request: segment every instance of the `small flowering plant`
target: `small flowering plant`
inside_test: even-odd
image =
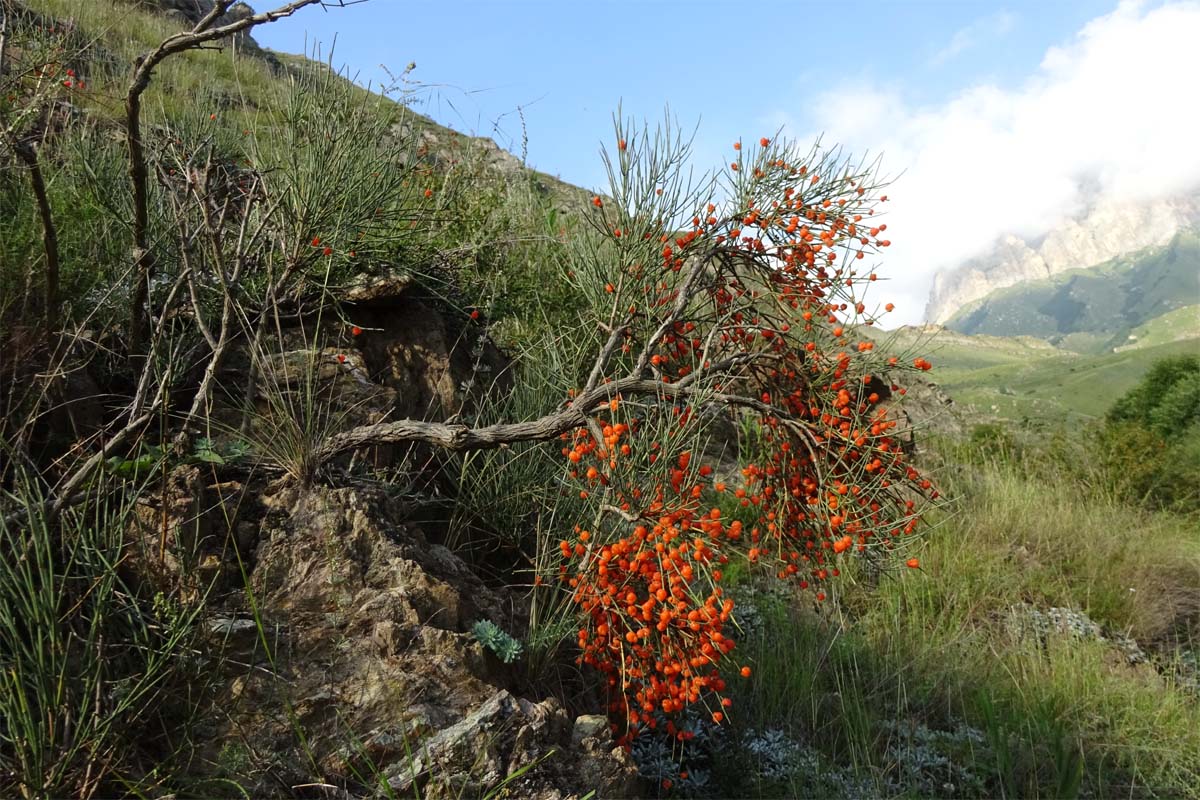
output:
[[[865,293],[877,276],[867,265],[890,243],[879,213],[884,196],[874,167],[763,137],[756,146],[735,145],[735,159],[716,176],[693,183],[684,176],[689,147],[677,135],[633,131],[618,123],[616,155],[606,156],[611,190],[591,200],[590,219],[599,234],[577,256],[569,276],[591,301],[599,357],[566,406],[583,412],[582,421],[560,435],[565,476],[583,502],[581,518],[544,564],[578,608],[580,661],[599,670],[607,682],[614,727],[626,744],[644,727],[674,726],[673,715],[702,702],[710,719],[720,723],[729,704],[722,665],[736,649],[729,623],[734,604],[722,589],[723,568],[735,555],[825,600],[826,586],[852,558],[901,563],[907,538],[917,532],[923,503],[938,497],[935,488],[907,460],[892,403],[904,373],[930,369],[925,359],[880,354],[871,331],[881,310]],[[703,445],[722,413],[748,419],[754,435],[741,442],[741,472],[723,476]]]

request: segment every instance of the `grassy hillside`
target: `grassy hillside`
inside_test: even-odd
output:
[[[329,160],[336,145],[331,136],[343,117],[356,116],[357,133],[375,132],[379,148],[399,153],[406,174],[386,193],[404,227],[388,233],[389,244],[345,266],[348,275],[371,273],[383,267],[422,273],[456,307],[482,309],[495,324],[494,333],[508,344],[523,344],[531,334],[570,320],[578,301],[571,288],[559,280],[564,238],[576,225],[592,194],[532,169],[488,139],[448,129],[416,111],[424,97],[421,86],[401,79],[397,86],[362,88],[319,61],[322,50],[314,47],[314,60],[226,42],[219,46],[182,52],[159,64],[143,97],[143,126],[155,136],[166,134],[194,146],[212,146],[229,161],[272,171],[295,162],[295,138],[285,134],[298,115],[317,112],[305,104],[324,103],[326,116],[318,126],[331,144],[308,148],[316,159]],[[80,190],[103,196],[80,213],[103,214],[124,199],[123,101],[133,62],[182,28],[181,20],[128,0],[31,0],[21,4],[13,25],[18,36],[34,30],[52,31],[65,63],[81,82],[59,93],[80,134],[67,142],[94,162],[84,172],[65,161],[48,175],[52,203],[59,204]],[[61,230],[65,289],[85,295],[97,270],[72,275],[71,263],[106,263],[119,255],[120,235],[116,229],[98,240],[80,224]],[[0,271],[20,272],[21,245],[10,239],[0,244]],[[333,190],[314,161],[312,184],[301,192]],[[18,221],[31,242],[37,235],[33,215]]]
[[[42,146],[51,206],[62,214],[63,292],[59,318],[38,317],[44,247],[26,174],[0,144],[0,367],[27,361],[0,383],[0,456],[0,517],[0,572],[0,796],[475,798],[538,796],[745,797],[1200,797],[1200,549],[1195,516],[1129,498],[1079,440],[988,425],[992,438],[896,440],[874,385],[927,373],[980,419],[1076,423],[1101,415],[1163,355],[1197,350],[1195,306],[1162,313],[1200,246],[1188,239],[1129,264],[1046,288],[1030,324],[1064,344],[1063,324],[1088,355],[1035,338],[923,328],[842,330],[835,317],[803,311],[813,289],[783,294],[760,316],[755,287],[786,281],[776,264],[710,293],[738,304],[714,316],[688,276],[685,247],[642,209],[698,207],[672,197],[674,157],[630,180],[649,136],[617,134],[619,190],[587,204],[581,190],[530,171],[487,140],[458,134],[301,58],[212,49],[182,54],[159,69],[145,100],[158,171],[150,208],[157,265],[149,303],[131,303],[130,193],[121,100],[131,61],[180,25],[123,0],[30,0],[17,42],[36,43],[35,27],[67,31],[70,67],[88,87],[46,96],[64,123]],[[518,779],[561,769],[584,781],[596,754],[638,773],[637,791],[530,791]],[[771,356],[740,416],[719,411],[744,376],[711,384],[710,363],[755,366],[756,352]],[[129,306],[150,306],[158,332],[147,355],[125,344]],[[679,691],[630,706],[621,691],[646,678]],[[710,359],[703,339],[748,341],[745,357]],[[71,324],[70,344],[3,360],[36,334],[52,343]],[[631,707],[647,724],[625,753],[608,733],[629,724]],[[740,212],[708,223],[707,234],[751,227]],[[549,434],[536,423],[550,414],[574,420]],[[1138,297],[1113,289],[1137,270]],[[1105,307],[1133,329],[1102,327]],[[656,653],[662,632],[687,646]]]
[[[167,61],[157,69],[146,100],[147,121],[165,120],[194,111],[197,103],[211,102],[206,112],[219,112],[228,126],[246,128],[279,120],[286,105],[287,76],[325,69],[320,42],[309,58],[242,46],[187,51]],[[152,1],[140,7],[138,0],[24,0],[23,5],[46,19],[69,23],[71,41],[83,49],[90,89],[75,94],[72,101],[95,118],[117,121],[124,110],[110,100],[110,90],[127,82],[129,67],[135,59],[181,29],[179,18],[151,11]],[[453,139],[466,139],[493,152],[496,148],[489,140],[465,135],[445,127],[408,108],[404,121],[444,145]],[[369,86],[376,93],[382,92],[392,101],[381,106],[387,109],[421,99],[421,84],[402,80],[396,87]],[[522,171],[562,198],[578,199],[581,190],[552,176],[522,167]]]
[[[1047,353],[1039,351],[1036,357],[1017,358],[1003,348],[987,349],[982,343],[980,349],[993,355],[996,363],[984,367],[974,366],[983,356],[973,354],[964,359],[953,349],[945,349],[941,362],[936,364],[933,376],[960,405],[967,405],[978,415],[1016,421],[1024,419],[1073,423],[1100,416],[1122,395],[1134,386],[1155,360],[1166,356],[1200,352],[1200,339],[1189,339],[1099,355],[1086,355],[1060,351]]]
[[[1137,383],[1155,360],[1167,356],[1200,352],[1200,309],[1194,306],[1178,309],[1139,326],[1130,343],[1114,352],[1078,353],[1030,336],[968,335],[934,326],[900,328],[884,338],[894,349],[926,353],[935,366],[929,376],[954,399],[965,420],[1029,420],[1055,424],[1080,422],[1100,416],[1121,396]]]
[[[1136,327],[1127,335],[1126,342],[1114,348],[1117,352],[1148,347],[1186,339],[1200,338],[1200,304],[1176,309]]]
[[[1125,343],[1131,330],[1180,307],[1194,304],[1200,296],[1200,236],[1194,233],[1180,233],[1166,247],[1154,248],[1114,260],[1101,266],[1069,271],[1046,280],[1024,283],[997,291],[963,309],[947,322],[946,327],[961,333],[1000,336],[1032,335],[1078,352],[1102,352]]]
[[[951,372],[955,373],[976,369],[1034,362],[1063,355],[1062,351],[1045,341],[1031,336],[1008,337],[981,335],[968,335],[935,326],[907,326],[888,333],[896,349],[917,350],[926,353],[935,361],[937,375],[944,376]]]

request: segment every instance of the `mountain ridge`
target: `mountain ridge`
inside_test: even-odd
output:
[[[1180,232],[1200,230],[1200,187],[1187,192],[1143,202],[1099,200],[1081,216],[1066,219],[1042,236],[1024,238],[1011,232],[999,237],[990,250],[953,269],[939,272],[935,275],[925,313],[925,320],[945,325],[968,304],[985,298],[996,291],[1031,281],[1048,279],[1067,271],[1092,268],[1149,248],[1166,246]]]
[[[1200,302],[1200,236],[1189,231],[1176,233],[1165,246],[1147,248],[1092,267],[1068,270],[1046,278],[1030,280],[994,290],[985,297],[961,306],[945,323],[947,328],[966,334],[987,334],[995,336],[1032,335],[1068,349],[1083,352],[1101,352],[1125,344],[1127,336],[1135,329],[1180,308]]]

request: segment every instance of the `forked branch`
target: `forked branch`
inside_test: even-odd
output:
[[[344,6],[360,0],[296,0],[271,10],[250,15],[224,25],[214,27],[215,23],[234,5],[234,0],[218,0],[208,14],[200,20],[192,30],[175,34],[165,39],[153,50],[136,60],[126,95],[125,102],[129,172],[133,196],[133,255],[135,285],[132,293],[130,329],[130,350],[137,355],[144,351],[149,330],[148,293],[154,264],[149,241],[149,176],[141,127],[142,96],[149,86],[154,70],[170,56],[246,31],[252,27],[288,17],[306,6]]]

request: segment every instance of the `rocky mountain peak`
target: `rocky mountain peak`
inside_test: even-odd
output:
[[[1076,217],[1066,219],[1041,237],[1024,238],[1011,233],[1000,236],[990,250],[953,269],[939,272],[935,276],[924,319],[942,325],[964,306],[999,289],[1034,280],[1044,279],[1068,270],[1096,266],[1118,257],[1149,247],[1165,245],[1179,232],[1200,227],[1200,188],[1190,192],[1148,201],[1127,202],[1101,199]]]

